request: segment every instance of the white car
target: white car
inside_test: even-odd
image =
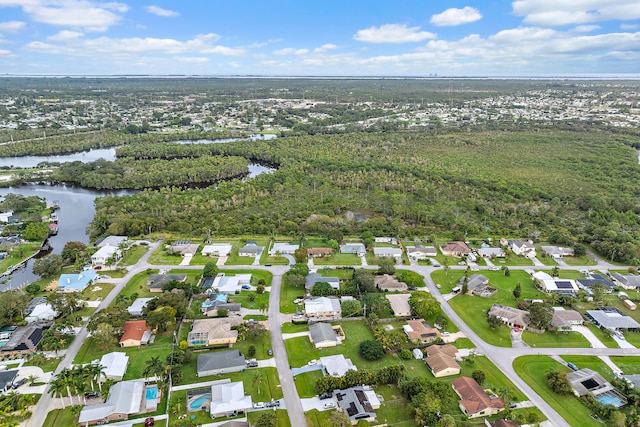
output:
[[[265,403],[263,402],[255,402],[253,405],[254,408],[259,409],[263,408],[265,407]]]
[[[313,366],[318,364],[319,363],[317,359],[314,359],[308,362],[309,367],[310,366]]]
[[[498,266],[492,266],[487,269],[490,271],[500,271],[500,267]]]
[[[336,404],[332,402],[326,402],[328,403],[324,403],[324,405],[323,405],[325,409],[335,408],[336,406]]]

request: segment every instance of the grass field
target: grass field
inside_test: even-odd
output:
[[[37,366],[41,368],[45,373],[48,372],[52,372],[55,370],[62,359],[62,357],[59,357],[55,358],[48,358],[45,362],[41,364],[35,365],[30,361],[25,362],[23,366]]]
[[[357,266],[361,265],[361,261],[359,257],[354,254],[350,254],[334,253],[328,256],[313,258],[314,265],[330,265],[353,266]]]
[[[315,382],[319,379],[323,377],[322,372],[323,371],[318,370],[299,374],[294,376],[296,387],[300,398],[308,398],[316,396],[317,394],[315,391]]]
[[[611,381],[614,379],[613,371],[611,369],[603,360],[596,356],[574,355],[567,355],[562,357],[562,359],[569,363],[570,362],[576,365],[579,369],[588,368],[593,370],[601,374],[606,380]]]
[[[548,331],[542,334],[533,333],[525,330],[522,335],[523,341],[532,347],[543,348],[562,348],[566,347],[577,348],[588,348],[591,346],[588,340],[581,334],[577,332],[561,333],[556,333]]]
[[[572,426],[591,427],[601,426],[601,424],[589,417],[590,411],[578,398],[573,395],[559,395],[551,391],[548,387],[544,376],[546,371],[550,369],[554,369],[565,372],[569,372],[569,369],[557,362],[547,356],[524,356],[516,359],[513,364],[514,368],[520,377],[530,386]]]
[[[73,408],[69,407],[65,409],[57,409],[53,410],[48,413],[44,423],[43,422],[43,427],[54,427],[71,426],[76,425],[75,421],[77,417],[73,413]]]
[[[621,369],[623,373],[627,375],[640,374],[640,356],[616,356],[614,357],[610,357],[613,363],[614,363]]]

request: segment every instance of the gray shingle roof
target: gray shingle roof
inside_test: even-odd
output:
[[[197,362],[197,372],[203,372],[240,366],[245,366],[246,362],[244,356],[240,354],[238,350],[227,350],[223,351],[201,354],[198,355]]]
[[[337,336],[331,325],[327,323],[320,322],[309,326],[309,331],[313,342],[316,343],[327,341],[337,341]]]

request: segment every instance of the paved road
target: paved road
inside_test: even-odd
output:
[[[303,408],[295,385],[295,381],[291,371],[283,339],[280,318],[280,296],[282,281],[282,276],[288,268],[275,267],[270,269],[273,273],[273,277],[269,302],[269,324],[272,347],[287,410],[290,420],[291,426],[302,427],[307,426]]]
[[[147,262],[149,257],[162,242],[161,240],[154,243],[137,264],[131,268],[129,272],[118,282],[114,288],[102,302],[96,310],[97,311],[104,309],[113,301],[131,279],[137,274],[145,270],[149,265]],[[48,384],[42,396],[38,402],[29,421],[28,427],[41,427],[44,423],[48,412],[53,409],[52,398],[48,391],[50,386]],[[64,357],[54,372],[54,376],[64,369],[70,367],[75,357],[88,336],[88,332],[85,323],[67,350]]]

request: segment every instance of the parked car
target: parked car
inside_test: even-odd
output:
[[[263,402],[255,402],[253,405],[254,408],[256,409],[260,409],[265,407],[265,403]]]
[[[326,409],[334,408],[336,407],[335,403],[331,402],[326,402],[328,403],[324,403],[323,407]]]
[[[273,265],[269,263],[270,264],[265,264],[265,267],[270,267]]]
[[[492,266],[487,269],[490,271],[500,271],[500,267],[498,266]]]
[[[18,380],[13,383],[11,387],[12,389],[16,389],[27,381],[27,379],[25,378],[21,378],[23,379]]]
[[[320,400],[327,399],[333,397],[333,392],[329,391],[320,394],[319,397]]]
[[[155,424],[155,420],[153,417],[149,417],[145,419],[144,423],[144,427],[153,427]]]
[[[571,363],[568,363],[567,366],[574,371],[577,371],[578,369],[578,368],[575,364]]]
[[[280,401],[278,400],[273,400],[271,401],[266,403],[266,407],[279,407],[280,405]]]
[[[258,367],[258,363],[256,359],[248,359],[246,363],[247,367],[251,368],[252,367]]]
[[[273,352],[271,348],[270,347],[267,351],[268,356],[273,356]]]
[[[242,285],[241,288],[247,290],[251,289],[250,285]]]
[[[308,362],[309,367],[310,366],[313,366],[318,364],[318,360],[316,359],[314,359]]]
[[[84,394],[85,398],[97,398],[101,395],[99,394],[101,393],[94,391],[90,392],[87,392]]]
[[[436,288],[441,289],[441,285],[439,284],[435,284]]]

